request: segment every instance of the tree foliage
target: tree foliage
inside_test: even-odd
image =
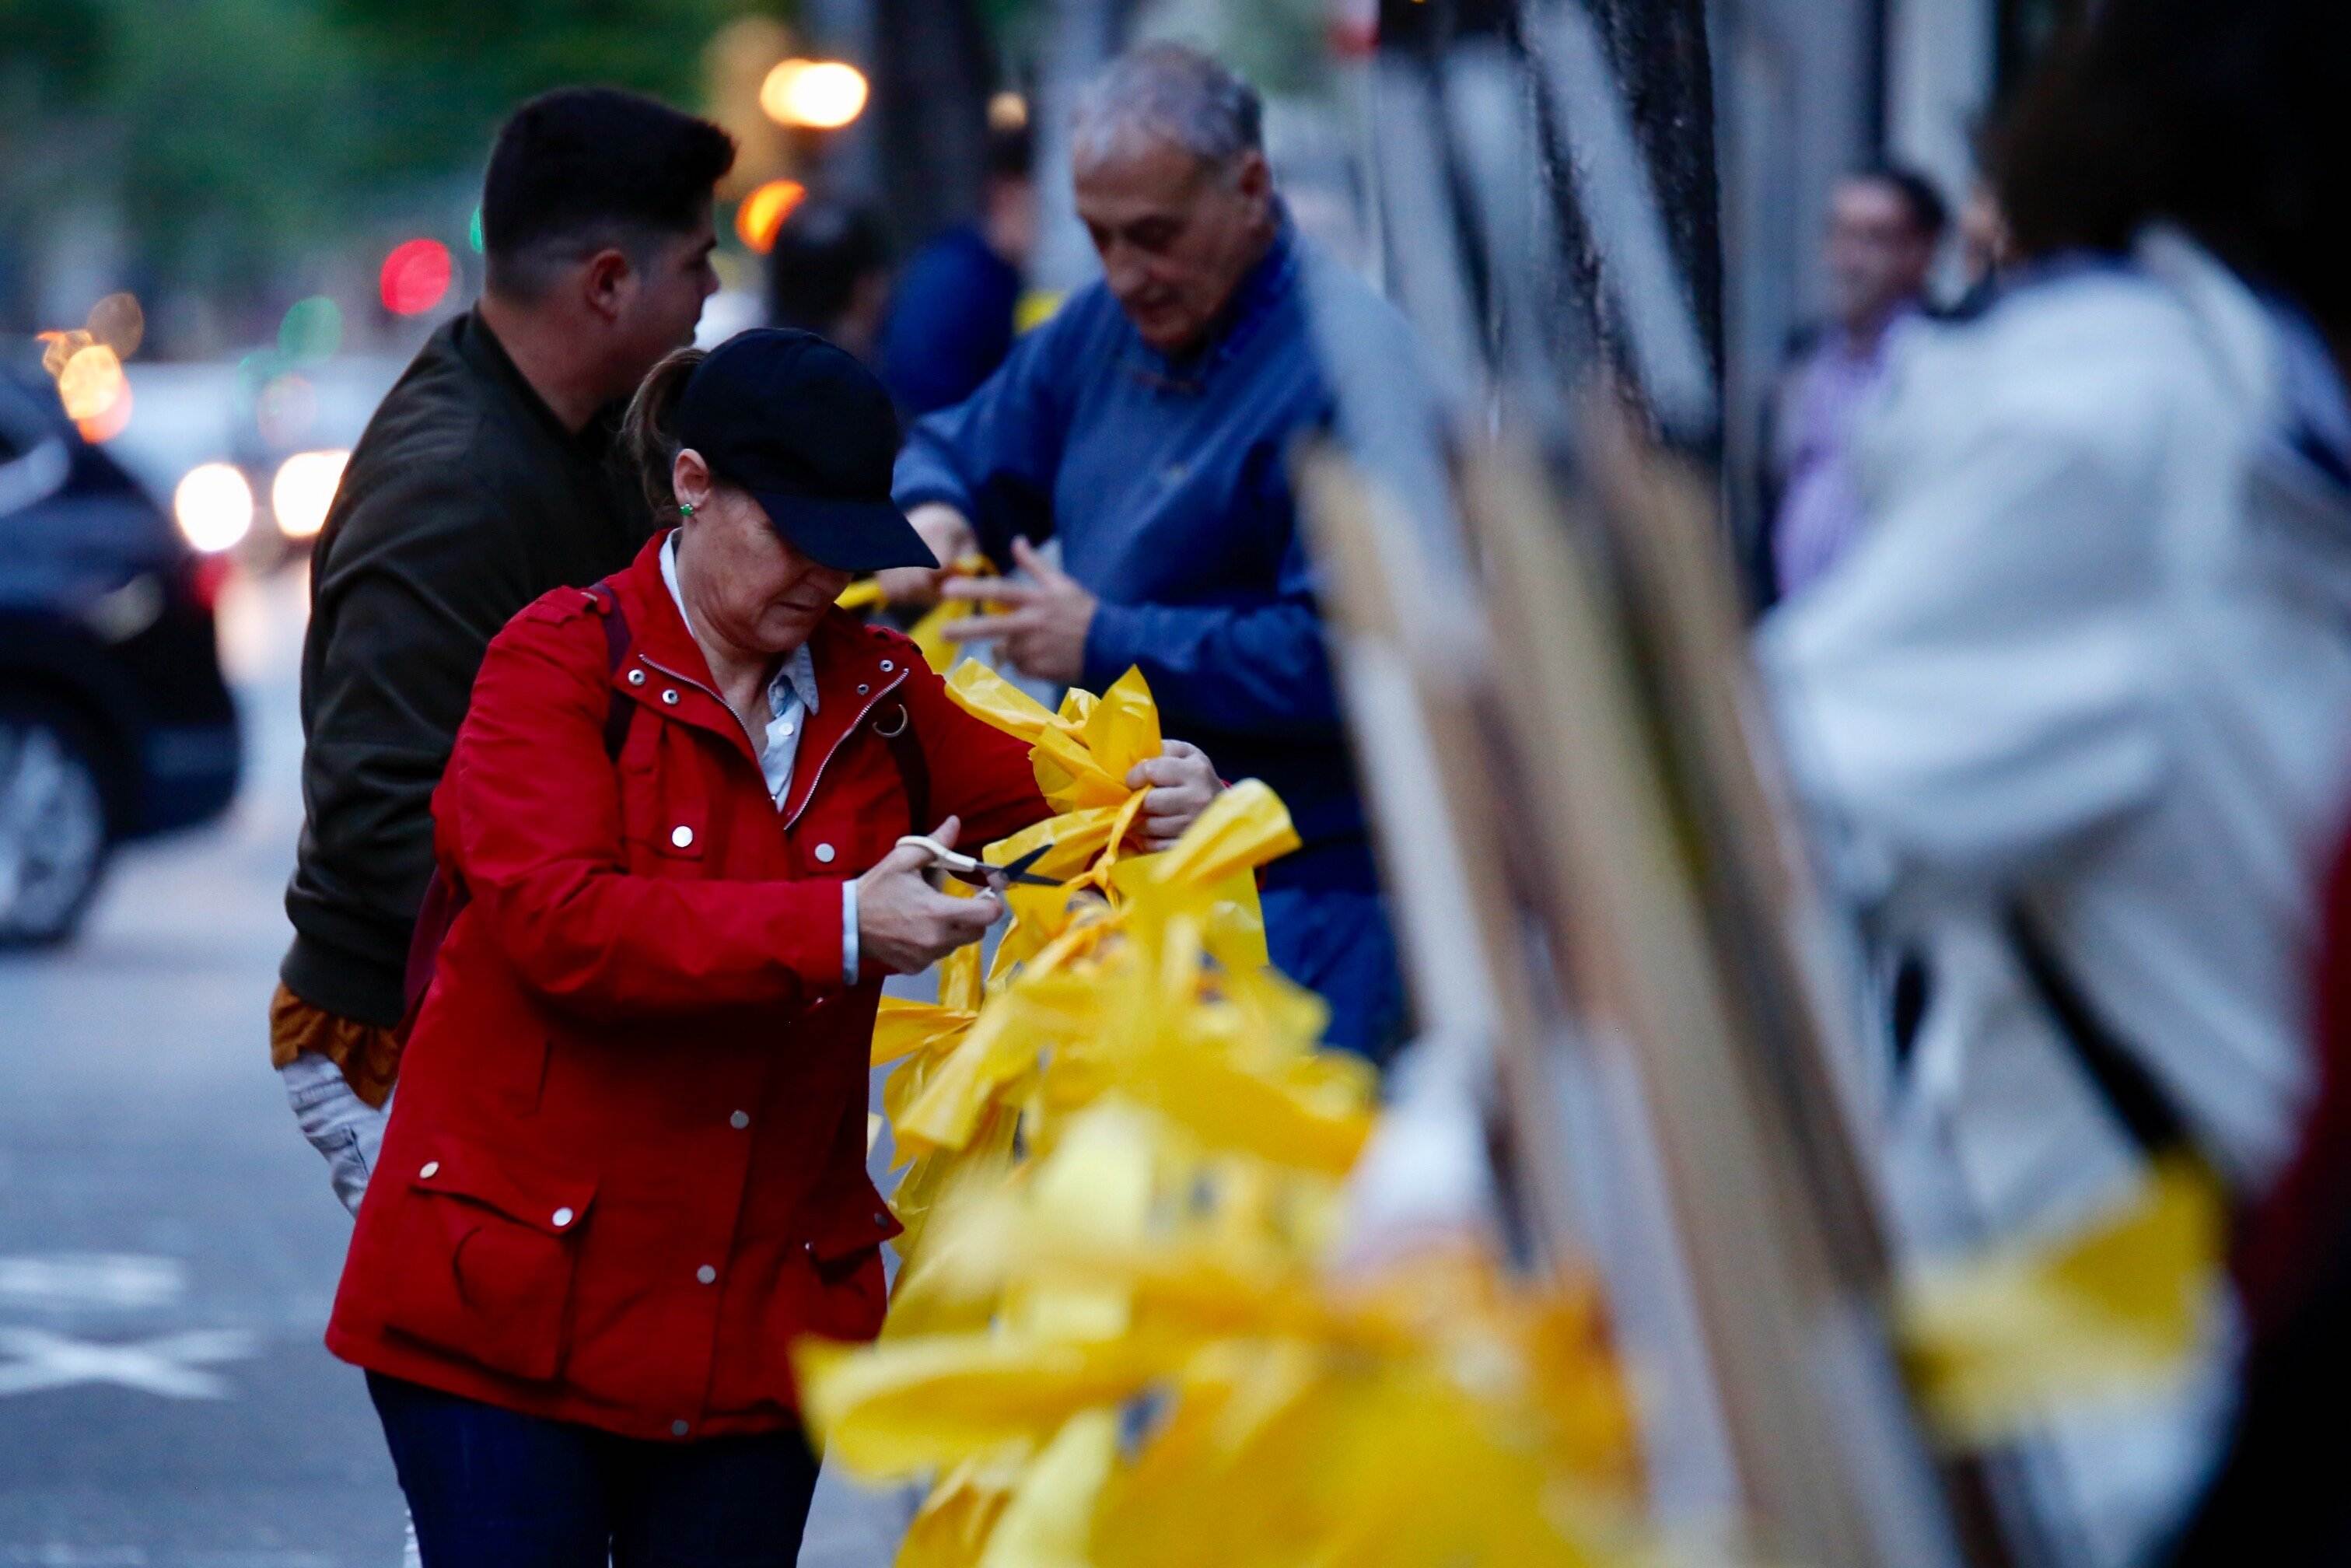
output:
[[[787,9],[781,0],[0,0],[0,264],[11,245],[26,249],[60,213],[115,213],[139,270],[198,287],[235,288],[345,234],[456,204],[477,173],[496,124],[521,99],[558,84],[587,80],[627,86],[691,107],[702,94],[702,49],[721,25],[747,12]]]

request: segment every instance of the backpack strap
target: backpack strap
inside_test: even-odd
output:
[[[608,582],[600,582],[585,591],[597,601],[605,629],[609,674],[617,675],[625,661],[630,644],[630,628],[626,614]],[[626,740],[635,705],[617,686],[610,693],[608,711],[602,732],[607,758],[617,762]]]
[[[912,725],[910,710],[903,701],[875,722],[874,732],[886,741],[898,771],[907,805],[911,833],[926,833],[935,824],[931,817],[931,778],[928,758]]]

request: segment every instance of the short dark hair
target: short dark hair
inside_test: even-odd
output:
[[[2286,291],[2337,336],[2351,334],[2351,241],[2342,181],[2351,163],[2351,4],[2330,0],[2107,0],[2087,28],[2059,47],[2021,94],[1996,140],[1995,161],[2002,205],[2022,255],[2043,257],[2071,250],[2123,252],[2150,222],[2178,223],[2247,278]]]
[[[499,131],[486,170],[482,198],[482,227],[489,287],[498,294],[525,300],[543,294],[560,267],[612,245],[641,257],[651,241],[692,230],[737,154],[734,141],[721,128],[643,96],[608,88],[566,88],[535,98],[517,110]]]
[[[851,306],[860,279],[886,269],[891,259],[888,239],[878,214],[865,204],[814,196],[795,208],[778,230],[769,256],[769,323],[831,335]]]
[[[1900,197],[1907,207],[1914,228],[1929,240],[1938,240],[1948,228],[1951,218],[1949,204],[1930,177],[1915,168],[1895,163],[1882,163],[1860,170],[1851,177],[1855,181],[1885,186]]]

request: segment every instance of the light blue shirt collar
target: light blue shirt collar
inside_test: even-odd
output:
[[[756,737],[763,772],[772,798],[780,804],[789,790],[805,717],[819,710],[819,696],[811,650],[804,643],[786,659],[767,688],[770,716],[764,737]],[[675,565],[676,534],[674,530],[664,541],[659,559],[664,582],[691,635],[692,622],[684,601]]]

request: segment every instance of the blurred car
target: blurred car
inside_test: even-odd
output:
[[[234,795],[243,762],[236,714],[217,659],[214,604],[229,563],[193,549],[163,509],[105,452],[83,441],[47,382],[0,372],[0,945],[49,944],[69,937],[99,886],[111,849],[122,842],[208,821],[222,815]]]

